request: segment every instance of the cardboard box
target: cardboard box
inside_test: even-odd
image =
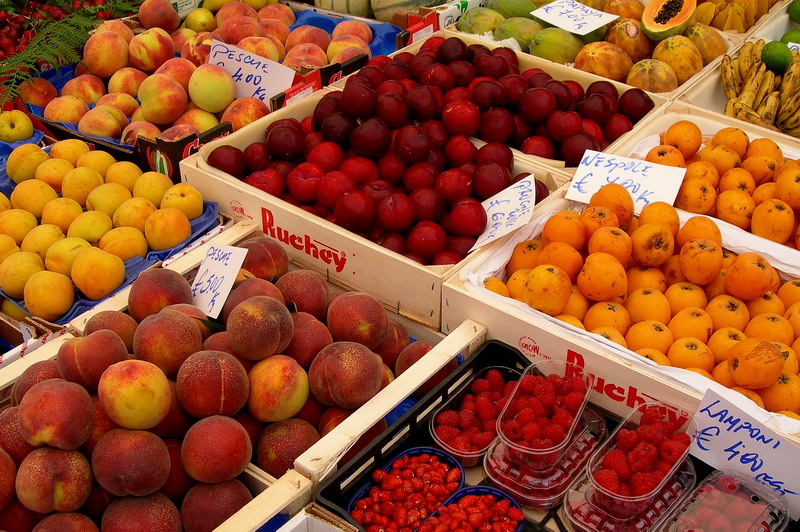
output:
[[[458,0],[433,7],[422,7],[406,12],[397,12],[391,21],[406,30],[398,36],[398,48],[417,42],[429,34],[457,23],[460,19],[469,9],[486,6],[486,0]]]

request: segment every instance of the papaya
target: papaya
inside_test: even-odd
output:
[[[675,73],[678,81],[678,85],[681,85],[691,77],[702,70],[703,66],[703,61],[699,51],[695,45],[688,38],[681,35],[674,35],[658,43],[653,51],[652,58],[662,61],[668,64]]]
[[[618,81],[624,81],[633,64],[629,56],[620,47],[605,41],[586,44],[577,55],[574,64],[575,68]]]
[[[505,19],[500,13],[488,8],[477,7],[469,9],[461,19],[457,22],[457,29],[462,32],[482,35],[488,32],[493,32],[495,28],[499,26]]]
[[[610,23],[605,35],[605,40],[620,47],[631,59],[633,63],[635,63],[650,56],[656,44],[644,33],[640,22],[631,18],[620,18]]]
[[[584,44],[586,44],[603,40],[607,29],[607,25],[598,28],[586,34],[582,35],[577,35],[581,40]]]
[[[716,29],[704,24],[696,23],[686,29],[683,35],[691,40],[700,53],[704,66],[707,65],[716,58],[724,54],[727,50],[727,45],[720,33]]]
[[[486,7],[500,13],[503,17],[508,18],[518,17],[531,18],[530,12],[537,9],[537,5],[531,0],[488,0],[486,3]]]
[[[539,57],[558,63],[565,64],[574,62],[576,56],[583,46],[582,41],[575,35],[557,27],[550,27],[542,30],[535,35],[530,45],[529,50],[529,54]]]
[[[536,34],[543,29],[539,23],[531,19],[520,17],[513,17],[505,20],[495,29],[493,35],[495,40],[503,40],[509,38],[514,38],[518,43],[522,50],[527,50]]]
[[[692,21],[697,4],[695,0],[654,0],[646,5],[641,19],[644,32],[654,41],[661,41],[669,37],[682,34]]]
[[[645,8],[644,4],[639,0],[607,0],[602,9],[604,12],[617,15],[621,18],[631,18],[640,21]]]
[[[677,89],[678,85],[677,77],[671,67],[662,61],[651,59],[643,59],[634,64],[630,70],[626,79],[627,84],[649,92],[669,92]]]

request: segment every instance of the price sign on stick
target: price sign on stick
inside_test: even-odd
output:
[[[247,254],[248,249],[223,245],[210,246],[194,280],[191,287],[194,304],[209,317],[214,318],[218,316],[231,289]]]
[[[500,238],[529,222],[532,217],[536,194],[536,185],[534,177],[531,175],[510,186],[482,203],[487,215],[487,225],[484,231],[470,250],[472,251]]]
[[[575,0],[555,0],[531,12],[531,15],[552,25],[578,35],[585,35],[601,27],[618,18],[618,15],[606,13],[589,7]]]
[[[266,102],[274,95],[284,91],[292,86],[295,75],[295,71],[278,63],[249,52],[235,46],[217,41],[212,41],[207,63],[221,66],[233,77],[236,87],[236,98],[253,97]]]
[[[643,160],[606,154],[591,150],[586,150],[566,193],[566,198],[588,204],[592,195],[604,185],[610,183],[616,183],[627,189],[633,199],[635,214],[639,214],[642,208],[653,202],[664,201],[672,205],[676,197],[685,174],[686,169],[656,164]]]
[[[703,398],[694,416],[699,431],[690,452],[711,466],[723,471],[740,473],[764,484],[786,499],[790,514],[796,520],[800,515],[800,450],[790,441],[751,418],[744,411],[709,389]]]

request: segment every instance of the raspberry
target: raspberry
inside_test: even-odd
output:
[[[542,437],[551,440],[556,444],[560,443],[564,441],[566,437],[566,433],[565,429],[561,426],[556,424],[551,424],[542,428]]]
[[[485,379],[490,385],[490,389],[494,391],[502,391],[506,383],[502,375],[499,370],[495,369],[491,369],[485,374]]]
[[[435,427],[434,431],[437,437],[444,443],[448,443],[460,435],[461,431],[457,428],[452,426],[446,425],[440,425]]]
[[[740,487],[739,479],[731,476],[726,475],[720,477],[716,479],[715,484],[716,488],[723,493],[734,494],[738,492]]]
[[[491,400],[485,397],[479,397],[476,401],[476,414],[480,420],[487,420],[496,419],[497,415],[497,411]]]
[[[535,422],[536,418],[534,411],[530,408],[522,408],[513,419],[523,426]]]
[[[552,383],[548,382],[544,382],[534,387],[534,394],[545,407],[550,406],[554,403],[555,399],[555,389]]]
[[[639,437],[636,431],[623,428],[618,431],[616,439],[616,444],[617,448],[624,452],[628,452],[634,448],[639,442]]]
[[[459,421],[459,425],[462,429],[466,429],[472,426],[476,422],[474,413],[470,410],[461,410],[458,415]]]
[[[563,402],[564,406],[571,414],[575,415],[582,406],[584,401],[585,393],[581,392],[581,393],[573,391],[569,393],[564,397]]]
[[[612,450],[605,454],[601,462],[603,467],[611,470],[617,473],[618,477],[623,480],[627,480],[631,475],[631,471],[625,453],[619,450]]]
[[[529,375],[525,375],[521,380],[519,386],[521,391],[530,394],[534,393],[535,388],[536,384],[536,377]]]
[[[475,435],[481,432],[480,428],[474,425],[464,430],[461,435],[466,438],[470,439]]]
[[[667,439],[666,435],[661,428],[654,424],[642,425],[638,427],[636,431],[640,441],[651,443],[657,447],[660,447],[662,443],[666,441]]]
[[[551,374],[546,377],[547,382],[551,383],[556,390],[559,387],[563,380],[563,378],[556,374]]]
[[[463,436],[458,436],[449,442],[449,445],[454,449],[458,451],[466,452],[470,451],[470,444],[469,439]]]
[[[640,425],[648,425],[656,423],[661,421],[664,416],[661,410],[661,407],[655,406],[647,406],[644,410],[640,418]]]
[[[658,483],[656,479],[651,473],[643,472],[638,472],[633,474],[630,483],[631,491],[634,496],[644,495],[651,492],[657,487]]]
[[[678,441],[682,443],[688,448],[691,444],[691,439],[687,433],[681,432],[676,432],[670,435],[669,435],[668,439],[674,441]]]
[[[541,437],[541,428],[538,424],[534,423],[530,423],[523,426],[522,430],[522,434],[524,441],[531,442]]]
[[[586,391],[586,384],[581,377],[576,376],[569,379],[571,390],[572,392],[576,392],[582,394],[580,395],[585,395]]]
[[[632,471],[637,472],[647,472],[651,471],[658,457],[658,450],[653,444],[645,442],[640,442],[627,455],[628,461]]]
[[[438,414],[435,419],[435,423],[438,425],[445,425],[455,427],[459,426],[459,415],[456,411],[447,410],[449,411],[444,411]]]
[[[496,419],[492,419],[490,420],[485,420],[481,422],[481,427],[482,431],[496,433]]]
[[[552,447],[554,444],[552,440],[548,438],[538,438],[529,442],[529,447],[533,449],[546,449]]]
[[[526,402],[527,407],[532,409],[536,417],[540,417],[545,415],[546,410],[539,399],[535,397],[530,397]]]
[[[729,532],[732,528],[732,524],[729,518],[725,515],[721,514],[716,514],[711,520],[708,524],[707,529],[710,532]]]
[[[505,408],[508,398],[504,396],[500,400],[499,399],[495,405],[496,410],[498,413],[502,411]]]
[[[477,379],[472,382],[470,389],[473,393],[478,394],[482,392],[486,392],[491,390],[491,385],[487,379]]]
[[[517,381],[508,381],[510,382],[506,383],[501,392],[504,397],[508,397],[512,394],[514,390],[517,385]]]
[[[662,460],[657,460],[653,467],[653,472],[658,472],[662,474],[667,474],[672,470],[673,464],[667,462]]]
[[[677,441],[667,440],[662,443],[659,448],[659,457],[666,462],[673,464],[682,458],[683,454],[687,448],[683,443]]]
[[[556,413],[552,418],[552,423],[559,425],[566,431],[570,429],[573,423],[574,419],[572,415],[566,410],[563,409],[556,412]]]
[[[601,469],[594,473],[593,478],[597,485],[612,493],[618,493],[620,486],[619,478],[616,472],[608,469]]]
[[[620,484],[619,491],[618,489],[618,494],[625,497],[629,497],[631,496],[631,492],[630,488],[628,484]]]
[[[489,446],[495,438],[494,434],[490,432],[479,432],[472,437],[472,444],[478,449],[483,449]]]

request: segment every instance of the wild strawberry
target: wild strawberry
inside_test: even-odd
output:
[[[476,401],[476,413],[479,419],[484,420],[496,419],[498,413],[495,407],[490,399],[483,397],[479,397]]]
[[[572,426],[574,419],[572,415],[566,410],[562,409],[563,410],[558,410],[552,418],[553,423],[561,426],[565,431],[569,430]]]
[[[501,516],[506,515],[510,508],[511,508],[510,501],[506,499],[501,499],[492,506],[492,510],[496,516],[497,515]]]
[[[662,443],[659,448],[659,457],[666,462],[673,464],[681,459],[687,447],[682,443],[677,441],[667,440]]]
[[[645,442],[640,442],[627,455],[628,461],[632,471],[637,472],[647,472],[651,471],[658,457],[658,450],[653,444]]]
[[[581,407],[583,405],[585,394],[584,392],[574,392],[574,391],[567,394],[563,399],[563,405],[571,414],[575,415]]]
[[[740,487],[740,482],[736,477],[725,475],[717,478],[714,484],[717,489],[723,493],[734,494],[738,492]]]
[[[651,443],[657,447],[660,447],[663,442],[667,440],[666,434],[654,424],[648,425],[640,425],[636,430],[640,441]]]
[[[593,478],[597,485],[612,493],[617,493],[620,487],[620,484],[618,476],[616,472],[609,469],[600,469],[594,473]]]
[[[489,446],[495,438],[495,434],[488,432],[480,432],[473,436],[472,437],[472,442],[473,446],[477,449],[483,449]]]
[[[623,428],[618,431],[616,439],[616,444],[617,448],[624,452],[628,452],[634,448],[639,442],[638,434],[633,430]]]
[[[526,407],[519,411],[514,418],[514,421],[518,422],[522,426],[535,422],[536,418],[536,414],[534,413],[533,409]]]
[[[644,495],[653,491],[657,487],[658,482],[652,474],[648,472],[637,472],[632,475],[630,483],[631,491],[634,496]]]
[[[485,378],[490,385],[490,390],[500,391],[504,388],[505,384],[505,380],[499,370],[495,369],[490,369],[486,374]]]
[[[448,410],[439,413],[434,420],[437,425],[445,425],[455,427],[459,426],[459,416],[458,412]]]
[[[455,427],[447,425],[440,425],[435,427],[434,431],[436,435],[442,442],[447,443],[460,435],[460,430]]]
[[[631,475],[631,471],[625,453],[617,449],[610,451],[604,455],[602,461],[601,461],[603,468],[615,471],[621,480],[627,480]]]
[[[478,394],[482,392],[486,392],[491,390],[491,385],[488,380],[483,378],[479,378],[474,380],[471,385],[470,389],[473,393]]]
[[[511,507],[505,515],[509,519],[513,521],[517,521],[518,522],[524,520],[524,516],[522,512],[517,507]]]
[[[553,404],[555,400],[555,389],[552,383],[548,382],[544,382],[534,387],[534,394],[540,401],[545,407],[549,406]]]
[[[534,423],[529,423],[522,427],[522,436],[527,442],[531,442],[537,439],[541,436],[541,428],[538,424]]]
[[[459,423],[458,424],[462,429],[466,429],[472,426],[475,422],[475,414],[470,410],[461,410],[458,415],[459,419]]]

